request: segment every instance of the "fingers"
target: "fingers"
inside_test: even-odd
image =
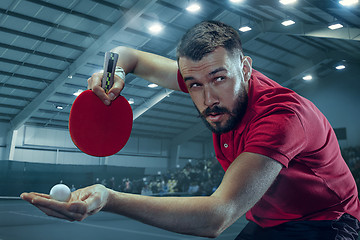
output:
[[[49,216],[58,218],[70,221],[81,221],[87,217],[88,216],[85,204],[80,202],[76,202],[76,203],[65,204],[61,206],[56,207],[52,205],[43,205],[40,203],[33,204],[35,206],[47,215]]]
[[[107,201],[109,193],[105,187],[101,185],[94,185],[89,187],[77,190],[78,191],[73,192],[71,198],[69,202],[60,202],[50,198],[50,196],[46,194],[36,193],[22,193],[21,196],[22,199],[27,201],[38,208],[47,215],[70,221],[81,221],[87,217],[87,216],[92,215],[98,212],[103,208]]]
[[[109,105],[110,104],[110,100],[109,98],[102,87],[101,88],[101,83],[103,75],[103,72],[97,72],[99,73],[94,73],[88,80],[88,89],[92,90],[101,100],[105,105]]]
[[[107,94],[106,94],[104,90],[101,86],[97,86],[97,85],[93,87],[92,90],[100,99],[105,105],[110,105],[111,101],[111,100]]]
[[[46,214],[46,215],[63,219],[70,221],[81,221],[87,217],[88,216],[87,212],[87,207],[85,203],[80,201],[68,203],[60,202],[53,200],[35,199],[34,200],[32,204]]]
[[[58,218],[70,221],[75,221],[71,218],[67,217],[67,216],[55,211],[51,209],[46,208],[41,206],[35,206],[47,215],[49,216]]]
[[[112,101],[117,98],[124,87],[124,80],[119,77],[115,75],[114,78],[114,83],[112,87],[109,91],[107,95],[101,85],[102,78],[104,73],[100,72],[98,73],[94,73],[91,78],[88,79],[88,89],[91,89],[101,100],[105,105],[110,105],[111,101]]]
[[[48,194],[36,193],[33,192],[29,193],[22,193],[20,196],[22,199],[31,203],[34,199],[40,197],[38,198],[50,199],[50,196]]]
[[[109,93],[108,93],[111,100],[113,100],[120,95],[120,93],[123,89],[125,84],[124,80],[119,77],[116,74],[114,77],[114,83],[112,87],[109,91]]]
[[[24,193],[20,195],[22,199],[27,201],[36,207],[47,215],[50,216],[71,221],[80,221],[84,219],[88,216],[87,211],[87,207],[85,203],[80,201],[71,202],[62,202],[51,199],[49,195],[45,194],[37,193]]]
[[[101,86],[102,76],[103,78],[103,72],[98,72],[96,73],[95,73],[87,80],[88,84],[88,89],[92,90],[95,86]]]

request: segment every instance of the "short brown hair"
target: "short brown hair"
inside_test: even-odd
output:
[[[189,58],[194,61],[198,61],[202,59],[207,54],[212,52],[218,47],[224,47],[230,55],[234,55],[239,54],[242,58],[243,52],[240,37],[237,31],[232,27],[223,23],[216,21],[204,21],[194,26],[188,30],[182,38],[178,46],[177,51],[177,59],[179,60],[180,57],[185,57]]]

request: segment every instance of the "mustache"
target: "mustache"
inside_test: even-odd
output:
[[[198,117],[201,118],[201,117],[205,118],[210,115],[213,114],[220,114],[225,113],[232,114],[231,111],[230,112],[227,108],[216,106],[215,106],[211,108],[209,107],[204,110],[205,111],[199,112],[199,113]]]

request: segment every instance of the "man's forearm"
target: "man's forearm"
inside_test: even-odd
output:
[[[118,46],[110,51],[120,54],[119,55],[118,63],[116,64],[124,69],[126,73],[132,73],[137,76],[166,88],[176,90],[180,90],[177,81],[177,73],[178,67],[176,61],[162,56],[122,46]]]
[[[122,193],[109,190],[110,192],[108,203],[103,210],[123,215],[153,226],[159,227],[167,230],[179,233],[208,237],[216,237],[225,229],[224,224],[226,222],[226,212],[223,207],[219,207],[221,202],[215,197],[154,197],[130,194]]]
[[[125,71],[127,73],[134,73],[135,70],[137,66],[138,60],[138,56],[137,54],[138,50],[122,46],[120,46],[111,50],[111,52],[117,53],[119,56],[118,63],[117,61],[117,66],[118,66],[122,67]]]

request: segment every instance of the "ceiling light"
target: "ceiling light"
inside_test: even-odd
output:
[[[196,12],[200,10],[201,8],[199,4],[195,3],[191,4],[186,8],[187,11],[192,12]]]
[[[281,24],[285,26],[289,26],[294,24],[296,23],[292,20],[286,20],[281,23]]]
[[[280,0],[279,2],[285,5],[292,4],[296,2],[298,0]]]
[[[334,30],[339,29],[343,27],[343,25],[339,23],[335,23],[328,26],[328,28],[332,30]]]
[[[252,30],[252,28],[248,26],[245,26],[238,29],[242,32],[246,32]]]
[[[350,6],[354,5],[358,3],[358,0],[343,0],[339,1],[340,4],[344,6]]]
[[[345,65],[341,64],[337,65],[335,68],[338,70],[342,70],[346,68]]]
[[[153,83],[152,83],[147,86],[150,88],[154,88],[158,87],[158,85]]]
[[[131,98],[128,100],[129,104],[134,104],[134,100],[135,99]]]
[[[303,77],[303,80],[308,81],[312,80],[312,76],[311,75],[307,75]]]
[[[79,96],[83,91],[84,90],[81,89],[77,90],[78,91],[72,94],[75,96]]]
[[[155,23],[148,28],[150,32],[157,34],[158,33],[162,31],[163,27],[162,25],[158,23]]]
[[[65,108],[62,106],[57,106],[55,107],[59,110],[63,110]]]

